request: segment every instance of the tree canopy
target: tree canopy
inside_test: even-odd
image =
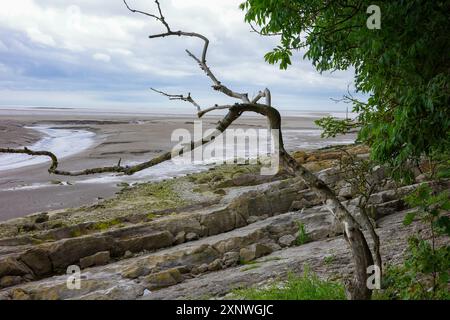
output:
[[[430,156],[437,153],[444,153],[450,150],[450,121],[449,102],[450,40],[449,23],[450,1],[408,0],[385,1],[331,0],[248,0],[240,5],[246,13],[246,21],[256,26],[261,34],[281,36],[279,45],[264,56],[269,63],[279,63],[281,69],[285,69],[292,63],[292,52],[305,47],[306,53],[304,57],[310,59],[318,71],[344,70],[353,67],[355,71],[355,87],[357,91],[369,95],[368,101],[364,102],[348,97],[353,104],[353,111],[360,113],[356,121],[361,127],[358,138],[371,146],[373,159],[382,163],[388,163],[397,169],[410,160],[415,160],[424,155]],[[366,24],[371,14],[368,8],[372,5],[379,6],[381,14],[381,25],[379,29],[369,29]],[[324,120],[329,129],[342,132],[354,126],[349,124],[334,125]]]

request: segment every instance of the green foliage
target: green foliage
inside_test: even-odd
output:
[[[448,160],[443,164],[441,164],[438,172],[436,177],[439,179],[446,179],[450,178],[450,160]]]
[[[449,101],[450,35],[448,31],[450,2],[441,0],[379,1],[366,0],[332,1],[307,0],[303,1],[291,0],[247,0],[240,6],[246,13],[246,21],[260,26],[262,35],[280,34],[280,43],[265,59],[270,63],[279,63],[282,70],[291,64],[293,51],[305,48],[304,58],[309,58],[318,71],[345,70],[353,66],[355,73],[355,86],[358,92],[370,95],[367,102],[352,100],[354,112],[359,112],[357,121],[361,126],[358,138],[371,146],[373,160],[383,163],[388,163],[395,169],[402,169],[404,164],[425,155],[450,149],[450,105]],[[370,5],[378,5],[381,10],[381,29],[370,30],[365,26],[369,15],[365,12]],[[346,122],[332,122],[332,118],[320,122],[332,135],[343,131],[348,126]]]
[[[431,179],[446,179],[450,178],[450,150],[445,151],[447,152],[439,152],[433,153],[430,157],[430,164],[432,165],[431,170]]]
[[[331,265],[335,260],[335,256],[333,255],[329,255],[331,256],[326,256],[324,259],[325,266],[326,265]]]
[[[121,224],[122,222],[118,219],[114,219],[112,220],[99,222],[95,223],[93,227],[92,227],[94,230],[105,231],[113,227]]]
[[[375,294],[374,299],[380,299],[395,300],[400,299],[404,300],[445,299],[450,299],[450,295],[448,290],[450,251],[448,246],[433,250],[430,244],[426,241],[414,238],[410,240],[409,249],[410,255],[401,266],[389,266],[384,273],[382,280],[382,286],[383,290]]]
[[[258,264],[252,264],[242,269],[241,272],[244,272],[259,268],[261,266]]]
[[[333,117],[329,116],[315,121],[315,124],[323,129],[322,138],[336,137],[338,135],[345,134],[356,127],[355,123],[350,119],[340,119]]]
[[[433,194],[433,191],[428,185],[424,184],[404,199],[410,207],[417,207],[417,210],[411,212],[406,215],[404,222],[405,226],[411,224],[414,219],[418,217],[424,222],[429,224],[432,232],[437,235],[445,235],[450,236],[450,218],[444,214],[450,210],[450,194],[447,190],[437,194]]]
[[[147,220],[151,221],[158,217],[157,215],[153,213],[150,213],[146,215]]]
[[[300,222],[297,222],[298,228],[298,235],[296,239],[296,244],[298,245],[302,245],[310,241],[310,240],[309,236],[307,232],[304,224]]]
[[[286,282],[277,282],[265,288],[256,288],[240,289],[233,292],[238,297],[250,300],[344,300],[346,299],[344,286],[340,283],[321,280],[317,276],[306,269],[301,277],[290,274]]]
[[[435,195],[429,186],[424,184],[406,198],[406,202],[411,206],[417,208],[417,210],[406,215],[404,222],[405,225],[409,225],[417,218],[427,226],[429,226],[430,235],[429,239],[416,236],[410,238],[408,242],[408,254],[403,265],[388,268],[383,279],[383,285],[384,289],[378,298],[389,299],[450,299],[448,287],[450,264],[450,245],[438,247],[436,240],[438,236],[449,236],[450,232],[448,215],[445,214],[450,208],[449,194],[447,190]]]

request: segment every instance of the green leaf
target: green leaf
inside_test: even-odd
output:
[[[415,211],[411,212],[408,212],[405,216],[403,223],[406,226],[410,225],[414,220],[416,216],[417,212]]]

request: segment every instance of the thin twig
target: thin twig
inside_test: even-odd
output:
[[[180,100],[191,103],[192,104],[196,107],[198,112],[202,111],[201,110],[201,108],[199,104],[195,102],[196,101],[192,98],[190,93],[189,92],[187,96],[181,95],[179,95],[169,94],[165,92],[152,88],[150,88],[151,90],[155,92],[163,95],[169,98],[169,100]]]

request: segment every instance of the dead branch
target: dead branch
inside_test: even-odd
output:
[[[209,43],[209,39],[205,36],[199,33],[194,32],[176,31],[172,31],[170,27],[163,16],[161,8],[159,2],[155,1],[157,5],[159,13],[159,16],[145,12],[133,9],[127,4],[126,0],[124,2],[129,10],[134,13],[139,13],[153,18],[162,23],[166,28],[167,32],[159,34],[150,35],[149,38],[151,39],[158,38],[162,38],[170,36],[179,36],[194,37],[200,39],[204,42],[201,59],[197,57],[191,52],[188,50],[185,52],[198,63],[200,67],[206,74],[210,78],[213,83],[213,89],[217,91],[221,92],[230,97],[236,98],[241,100],[245,103],[250,103],[250,100],[248,98],[248,94],[235,92],[220,82],[211,70],[207,64],[206,59]]]
[[[164,16],[163,16],[160,4],[158,0],[155,0],[155,2],[157,6],[159,12],[159,16],[142,11],[133,9],[131,8],[130,7],[126,1],[127,0],[123,0],[124,3],[128,10],[129,10],[134,13],[137,13],[145,15],[153,18],[161,22],[166,28],[168,32],[171,32],[170,27],[165,20]]]
[[[151,88],[151,90],[157,93],[159,93],[169,98],[169,100],[180,100],[191,103],[192,104],[196,107],[198,112],[201,112],[201,108],[199,104],[198,105],[192,97],[191,98],[191,93],[187,93],[189,94],[186,96],[182,95],[178,95],[170,94],[164,92],[153,88]]]
[[[359,198],[357,207],[360,209],[360,215],[364,227],[368,230],[373,242],[372,250],[375,263],[380,269],[381,274],[383,269],[380,248],[380,239],[376,231],[376,222],[369,216],[369,210],[374,209],[369,207],[369,202],[371,195],[375,192],[377,188],[386,183],[386,179],[383,181],[378,181],[368,175],[372,172],[374,167],[369,160],[365,160],[359,159],[343,148],[342,150],[345,156],[341,156],[339,163],[344,175],[344,180],[357,190]]]
[[[252,99],[251,103],[257,103],[261,98],[265,97],[266,99],[265,104],[269,106],[271,106],[272,105],[271,100],[271,93],[269,89],[267,88],[263,91],[259,91],[259,93]]]

